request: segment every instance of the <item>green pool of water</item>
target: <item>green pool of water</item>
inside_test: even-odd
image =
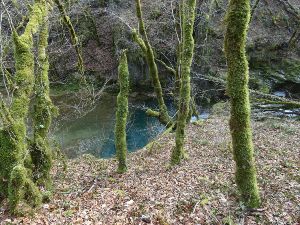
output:
[[[62,120],[60,122],[56,122],[56,129],[54,133],[54,138],[61,148],[64,153],[70,158],[73,158],[83,154],[91,154],[97,157],[106,158],[115,156],[114,133],[116,102],[116,96],[105,95],[97,104],[95,108],[84,116],[76,119]],[[156,108],[156,100],[149,98],[145,99],[129,99],[129,117],[127,127],[127,140],[128,150],[131,152],[142,148],[160,133],[164,131],[165,127],[161,125],[157,119],[146,116],[145,111],[146,107]],[[172,115],[175,113],[175,109],[171,100],[168,100],[166,103]],[[208,110],[203,108],[201,115],[202,119],[208,117]],[[67,98],[59,101],[68,101]]]

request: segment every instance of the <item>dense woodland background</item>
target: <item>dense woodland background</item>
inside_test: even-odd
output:
[[[91,78],[101,82],[107,77],[116,83],[117,77],[118,52],[124,48],[129,49],[128,55],[132,86],[137,89],[149,86],[150,79],[147,75],[147,67],[141,51],[131,38],[129,25],[132,28],[137,28],[137,20],[135,14],[135,1],[86,1],[67,1],[65,8],[75,28],[82,47],[86,71]],[[247,44],[247,52],[250,68],[250,87],[268,92],[283,87],[295,94],[299,88],[299,15],[297,9],[298,5],[297,1],[290,1],[276,0],[272,1],[264,0],[252,1],[253,14],[249,29]],[[226,63],[223,48],[223,43],[225,27],[224,17],[226,9],[227,1],[198,1],[194,35],[196,44],[193,68],[195,83],[200,82],[201,74],[225,77]],[[172,7],[175,11],[175,2],[169,1],[144,1],[143,6],[144,16],[148,34],[158,59],[162,60],[169,65],[176,65],[176,36],[172,14]],[[51,65],[50,72],[50,80],[55,84],[76,79],[76,56],[70,42],[67,28],[63,24],[56,9],[51,15],[50,22],[49,56]],[[11,14],[17,25],[26,13],[28,1],[16,1],[18,12]],[[4,18],[5,29],[2,28],[2,40],[6,41],[6,35],[10,35],[7,22]],[[162,65],[158,63],[162,74],[167,82],[170,78]],[[13,66],[13,62],[6,58],[5,62],[6,66]]]
[[[0,96],[0,224],[228,224],[296,224],[300,223],[299,204],[300,107],[300,3],[296,0],[200,0],[53,0],[0,0]],[[57,141],[57,127],[74,123],[94,112],[98,108],[103,108],[109,126],[103,127],[103,132],[113,130],[114,158],[101,159],[97,151],[92,157],[74,149],[64,149]],[[151,123],[149,130],[156,130],[155,138],[143,145],[137,152],[128,154],[128,135],[130,129],[136,129],[132,115],[134,106],[149,118],[156,119],[156,123]],[[114,105],[113,113],[106,111],[112,101]],[[207,114],[204,119],[200,116],[204,109]],[[104,143],[104,136],[97,140]],[[134,101],[144,102],[137,106]],[[81,143],[89,148],[88,143]]]

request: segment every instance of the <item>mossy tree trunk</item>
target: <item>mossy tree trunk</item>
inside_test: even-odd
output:
[[[74,47],[77,54],[78,60],[78,67],[80,72],[83,73],[84,73],[84,65],[79,44],[78,38],[75,31],[73,24],[71,22],[70,18],[67,14],[63,5],[60,0],[54,0],[54,1],[57,6],[65,24],[68,27],[71,38],[71,42]]]
[[[24,199],[29,203],[34,206],[39,204],[41,200],[41,195],[37,187],[32,180],[31,171],[25,167],[25,161],[29,158],[26,131],[26,124],[25,120],[27,116],[29,109],[30,98],[32,94],[34,83],[34,65],[33,42],[33,35],[37,33],[40,26],[47,13],[47,3],[43,0],[35,0],[30,13],[29,19],[23,34],[19,36],[15,30],[13,34],[13,38],[15,50],[14,54],[15,60],[15,67],[16,71],[14,79],[15,85],[14,97],[10,109],[6,111],[7,122],[4,127],[0,132],[0,191],[4,196],[9,198],[10,207],[13,213],[14,212],[19,202]]]
[[[84,75],[84,63],[81,52],[80,45],[79,41],[77,36],[73,25],[71,21],[69,16],[67,14],[63,5],[60,0],[54,0],[54,1],[58,8],[62,18],[68,29],[71,37],[71,42],[76,52],[78,60],[78,69],[82,76],[82,81],[85,85],[86,83],[86,81]]]
[[[123,51],[121,55],[118,69],[119,83],[120,89],[119,93],[117,97],[117,109],[116,116],[115,135],[115,139],[116,153],[118,161],[118,173],[122,173],[126,172],[127,168],[126,159],[127,151],[126,132],[126,128],[128,112],[128,106],[129,84],[129,75],[126,51]]]
[[[180,105],[180,97],[181,77],[181,70],[182,58],[181,60],[183,49],[182,47],[183,43],[183,28],[182,30],[183,24],[183,8],[184,0],[180,0],[177,4],[178,9],[176,12],[176,17],[178,18],[178,22],[176,22],[176,27],[177,37],[178,41],[176,49],[176,55],[177,59],[175,73],[175,78],[174,93],[173,97],[178,111],[179,111]],[[189,113],[187,119],[187,123],[189,123],[192,116],[194,115],[198,115],[198,113],[196,109],[196,105],[193,97],[192,96],[192,91],[191,93],[191,97],[190,108]]]
[[[178,111],[180,103],[179,100],[179,99],[181,83],[181,74],[182,52],[182,40],[183,36],[182,29],[183,23],[182,19],[183,19],[182,15],[183,11],[182,9],[183,3],[184,0],[179,0],[178,3],[177,17],[179,21],[179,22],[176,23],[176,28],[178,36],[178,41],[176,49],[176,58],[177,56],[176,69],[175,79],[174,90],[174,98],[176,103],[177,109]]]
[[[165,125],[170,126],[172,125],[172,120],[168,113],[168,110],[164,101],[162,87],[159,78],[157,65],[155,61],[155,58],[153,50],[148,38],[143,20],[140,0],[136,0],[136,12],[139,23],[139,34],[135,31],[133,32],[134,40],[138,43],[142,50],[144,54],[149,68],[149,72],[154,86],[154,90],[156,94],[157,99],[159,106],[159,114],[154,113],[150,113],[154,111],[153,110],[149,110],[147,114],[151,116],[155,116],[159,115],[159,121]]]
[[[182,41],[181,64],[181,77],[179,103],[179,110],[177,119],[176,134],[176,145],[172,152],[171,159],[171,165],[179,164],[181,160],[185,154],[183,146],[184,146],[185,131],[186,123],[189,113],[190,97],[191,93],[190,76],[191,67],[193,58],[194,46],[193,29],[194,25],[196,4],[196,0],[185,0],[182,6],[183,13],[182,14]]]
[[[39,185],[43,185],[47,189],[49,189],[51,185],[50,175],[50,171],[52,164],[52,153],[49,145],[48,138],[48,134],[52,119],[52,115],[55,109],[50,98],[49,89],[49,77],[48,79],[49,64],[47,55],[48,39],[49,34],[48,29],[49,24],[47,16],[45,17],[39,33],[38,59],[38,63],[39,67],[35,78],[35,89],[34,104],[33,119],[34,137],[33,142],[31,148],[31,157],[33,165],[33,175],[34,179]]]
[[[255,164],[253,154],[252,132],[250,122],[250,108],[248,82],[248,63],[246,58],[245,47],[248,27],[250,16],[250,0],[230,0],[226,18],[227,26],[225,38],[225,52],[228,66],[227,89],[231,103],[231,108],[230,129],[231,131],[234,159],[236,163],[236,182],[241,195],[242,200],[247,207],[254,208],[259,206],[260,201],[257,184]]]

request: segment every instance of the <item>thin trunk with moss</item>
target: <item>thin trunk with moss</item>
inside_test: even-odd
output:
[[[184,148],[185,130],[187,118],[188,118],[191,92],[190,79],[190,74],[193,57],[194,49],[194,44],[193,31],[194,25],[196,4],[196,0],[187,0],[183,2],[182,11],[183,9],[182,18],[182,41],[181,64],[181,81],[179,101],[179,110],[177,119],[176,134],[176,145],[172,152],[171,159],[171,165],[179,164],[182,158],[184,158],[185,154]]]
[[[84,62],[82,56],[79,42],[73,25],[71,21],[69,16],[67,14],[63,5],[60,0],[54,0],[55,4],[56,4],[63,19],[63,20],[67,27],[69,31],[71,38],[71,42],[76,52],[78,60],[78,68],[80,72],[82,75],[83,82],[86,83],[85,78],[83,75],[84,73]]]
[[[181,60],[183,50],[182,45],[183,39],[182,41],[183,35],[183,28],[182,30],[183,24],[183,8],[184,0],[179,0],[178,3],[177,17],[179,21],[179,22],[176,23],[176,28],[178,35],[178,41],[176,49],[177,62],[176,64],[175,77],[174,94],[174,98],[176,105],[178,111],[179,111],[180,105],[180,96],[181,78],[181,68],[182,58]],[[190,108],[189,113],[187,119],[187,123],[189,123],[192,116],[194,115],[198,115],[196,108],[196,105],[191,92],[191,97]]]
[[[177,18],[178,16],[179,21],[180,22],[176,23],[176,27],[178,35],[178,41],[176,49],[176,55],[177,59],[176,68],[175,80],[174,89],[174,98],[176,103],[177,109],[178,110],[179,110],[179,106],[180,104],[179,99],[181,83],[181,76],[182,50],[182,41],[183,35],[182,31],[183,23],[182,25],[183,19],[182,12],[183,14],[182,6],[183,8],[183,0],[180,0],[178,3]]]
[[[256,174],[255,164],[253,154],[252,131],[250,123],[250,108],[248,82],[249,77],[248,70],[248,65],[245,48],[248,27],[250,16],[250,0],[231,0],[228,7],[226,19],[227,25],[225,39],[225,52],[228,66],[227,89],[231,103],[231,107],[230,130],[231,130],[234,159],[236,163],[236,182],[241,195],[241,199],[247,207],[254,208],[259,206],[260,202]]]
[[[35,78],[35,91],[34,102],[33,119],[34,137],[33,142],[31,148],[31,157],[33,165],[33,174],[34,180],[40,185],[42,185],[48,189],[51,187],[50,171],[52,164],[52,153],[49,144],[48,138],[48,134],[52,119],[52,115],[55,109],[50,98],[49,87],[49,80],[48,76],[49,66],[47,52],[49,31],[48,30],[49,23],[47,17],[45,17],[39,33],[38,59],[38,63],[39,67]]]
[[[2,130],[0,130],[0,192],[4,197],[8,197],[11,211],[14,212],[19,202],[24,200],[34,206],[38,205],[41,201],[41,195],[37,187],[32,180],[31,171],[24,166],[28,158],[30,158],[28,149],[26,131],[26,119],[29,109],[30,98],[33,92],[34,80],[34,65],[33,42],[33,35],[37,33],[43,19],[47,14],[46,5],[46,1],[42,0],[35,0],[26,26],[23,34],[19,36],[15,30],[13,34],[15,64],[16,73],[14,79],[15,90],[11,107],[6,113],[7,121]]]
[[[148,38],[143,20],[140,0],[136,0],[136,12],[139,24],[139,32],[138,34],[135,30],[133,33],[134,40],[138,43],[142,50],[144,54],[149,68],[149,72],[154,86],[154,90],[156,94],[157,99],[159,106],[159,117],[160,122],[168,126],[172,125],[172,120],[168,113],[168,110],[164,101],[162,87],[159,78],[157,65],[155,61],[155,58],[153,50]],[[151,109],[147,114],[151,116],[157,116],[157,114],[151,114]]]
[[[129,84],[129,75],[126,51],[123,51],[121,55],[118,69],[119,83],[120,89],[119,93],[117,97],[117,109],[116,116],[115,135],[115,139],[116,153],[118,161],[118,173],[122,173],[126,172],[127,168],[126,159],[127,152],[126,133],[126,128],[128,112],[128,106]]]

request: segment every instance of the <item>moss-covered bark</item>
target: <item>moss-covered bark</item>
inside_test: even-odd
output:
[[[30,98],[32,94],[34,83],[34,66],[33,43],[33,35],[38,32],[39,27],[47,13],[46,6],[46,1],[42,0],[36,0],[30,13],[29,19],[23,34],[19,36],[15,30],[13,34],[13,38],[15,50],[14,54],[15,60],[15,67],[16,71],[14,79],[15,89],[12,104],[6,115],[8,119],[0,133],[0,193],[9,198],[9,203],[13,212],[14,210],[20,200],[24,197],[32,196],[29,198],[24,199],[30,203],[35,202],[39,202],[40,196],[40,192],[32,193],[29,192],[38,190],[34,185],[31,179],[30,170],[25,169],[24,164],[25,161],[28,157],[28,148],[26,138],[26,125],[25,120],[27,116],[29,109]]]
[[[48,134],[51,123],[53,113],[55,109],[50,98],[49,93],[49,81],[48,77],[49,65],[47,54],[48,38],[49,35],[48,30],[48,18],[45,17],[39,33],[38,59],[38,63],[39,67],[35,79],[35,88],[34,104],[33,119],[34,137],[33,142],[31,148],[31,157],[33,165],[33,172],[34,180],[39,182],[37,183],[44,186],[48,189],[50,186],[51,182],[49,173],[52,165],[52,155],[48,140]]]
[[[121,55],[118,69],[119,83],[120,89],[119,93],[117,97],[117,109],[116,116],[115,135],[115,139],[116,153],[118,161],[118,173],[122,173],[126,172],[127,168],[126,159],[127,152],[126,131],[126,127],[128,112],[128,106],[129,84],[129,75],[126,51],[123,51]]]
[[[28,169],[27,169],[21,164],[17,164],[13,169],[11,172],[10,176],[9,185],[10,186],[8,195],[10,206],[11,211],[14,212],[17,207],[18,203],[23,200],[24,200],[32,206],[35,207],[41,204],[42,200],[42,196],[38,188],[34,182],[32,180],[30,174],[28,174]]]
[[[73,25],[71,21],[69,16],[67,14],[63,5],[60,0],[54,0],[54,1],[57,6],[64,21],[69,30],[69,31],[71,38],[71,42],[75,49],[78,59],[78,68],[81,74],[83,75],[84,73],[84,62],[82,56],[79,42]],[[83,82],[86,83],[85,78],[86,77],[82,76]]]
[[[154,86],[154,90],[156,94],[157,99],[159,106],[159,114],[160,112],[159,118],[160,122],[164,124],[169,126],[172,124],[172,120],[168,113],[168,111],[166,105],[164,101],[162,88],[161,85],[159,78],[157,66],[155,59],[154,53],[151,45],[148,39],[145,27],[142,16],[142,13],[140,0],[136,0],[136,12],[139,23],[139,35],[135,30],[133,33],[134,40],[138,43],[142,50],[144,54],[149,68],[149,72]]]
[[[183,2],[182,11],[183,9],[182,18],[183,22],[182,27],[182,41],[181,64],[181,81],[179,103],[179,110],[177,119],[176,134],[176,145],[172,152],[171,161],[172,165],[180,163],[181,159],[183,158],[185,153],[183,148],[184,144],[185,132],[186,123],[188,116],[189,112],[190,98],[191,94],[190,81],[190,74],[193,56],[194,48],[193,30],[195,17],[196,0],[187,0]]]
[[[174,97],[176,104],[178,110],[180,104],[179,99],[181,83],[181,68],[182,58],[181,60],[182,52],[182,42],[179,42],[176,51],[177,58],[176,71],[175,77],[174,92]]]
[[[225,51],[228,67],[227,89],[231,102],[231,110],[230,127],[232,139],[234,158],[236,165],[236,180],[242,199],[246,206],[253,208],[254,207],[259,207],[260,201],[257,184],[255,164],[253,154],[252,132],[250,124],[250,108],[248,82],[248,64],[245,52],[245,47],[248,27],[250,16],[250,0],[231,0],[228,7],[226,20],[227,24],[225,39]]]
[[[176,23],[176,27],[178,35],[178,41],[176,49],[176,58],[177,56],[176,69],[175,79],[174,90],[174,98],[176,103],[177,109],[178,110],[179,110],[179,106],[180,104],[179,99],[181,83],[181,74],[182,52],[183,48],[182,47],[183,42],[182,40],[183,36],[182,31],[183,23],[182,25],[183,20],[182,13],[183,15],[183,11],[182,9],[184,0],[180,0],[179,2],[178,0],[178,6],[177,15],[179,22]]]

